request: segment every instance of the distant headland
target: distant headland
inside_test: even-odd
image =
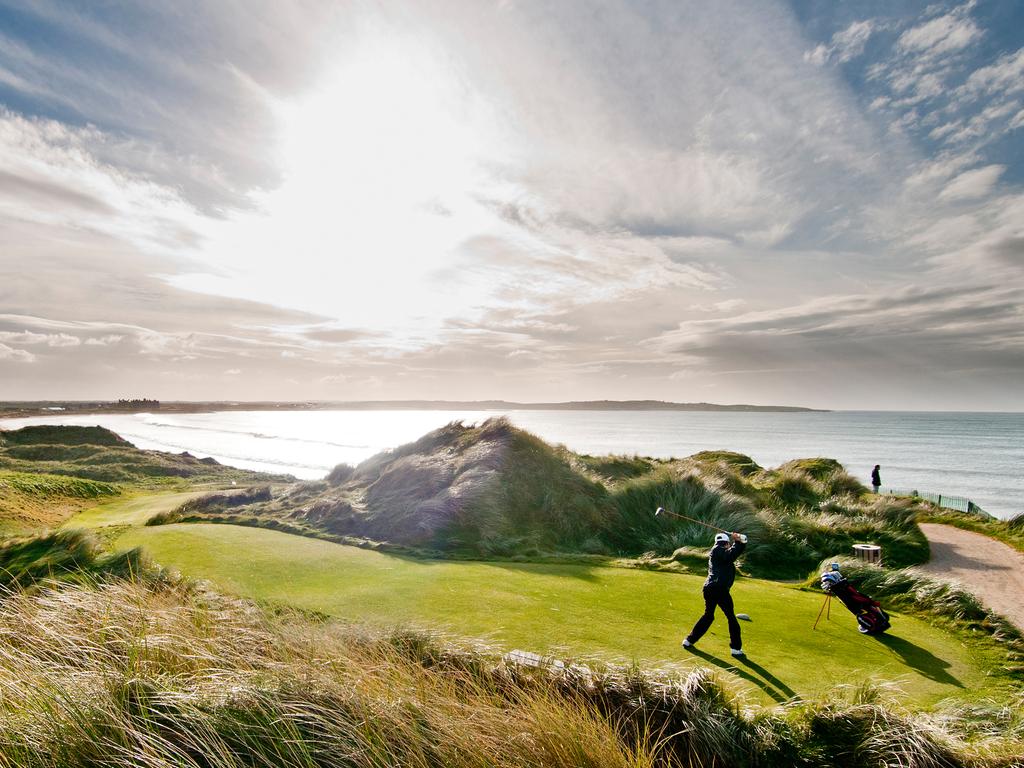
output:
[[[113,413],[163,412],[168,413],[198,413],[227,411],[378,410],[471,410],[494,411],[544,410],[740,412],[824,412],[823,409],[781,405],[721,404],[703,402],[684,403],[655,400],[600,400],[526,403],[501,400],[380,400],[354,401],[161,401],[145,398],[111,401],[14,401],[0,402],[0,419],[73,414],[79,415]]]

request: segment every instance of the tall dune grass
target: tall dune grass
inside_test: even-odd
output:
[[[57,475],[17,472],[0,472],[0,495],[5,491],[14,492],[38,499],[70,498],[81,499],[94,499],[119,495],[122,491],[121,487],[108,483],[80,478]]]
[[[505,689],[496,682],[455,665],[425,667],[385,640],[321,629],[297,617],[275,627],[251,606],[178,587],[147,588],[122,582],[7,598],[0,613],[0,764],[23,766],[80,765],[133,766],[386,766],[651,765],[653,756],[630,746],[592,704],[547,690]]]
[[[926,717],[896,710],[860,691],[825,702],[804,703],[773,710],[747,710],[702,669],[676,680],[653,679],[636,670],[528,669],[506,665],[479,651],[452,648],[427,637],[405,633],[378,636],[352,627],[320,624],[296,613],[269,616],[254,606],[181,584],[110,581],[100,584],[52,585],[31,593],[11,592],[0,601],[0,765],[24,768],[63,766],[147,767],[186,766],[208,768],[366,766],[614,766],[966,766],[988,768],[1013,765],[1021,757],[1012,740],[1021,732],[1018,715],[1004,715],[1010,738],[965,729],[956,710]]]
[[[834,459],[796,459],[775,470],[764,469],[744,455],[723,451],[702,452],[683,460],[659,460],[639,457],[578,455],[561,446],[552,446],[503,419],[490,419],[475,427],[453,422],[405,446],[375,456],[356,467],[339,466],[325,482],[308,482],[251,494],[219,494],[195,501],[180,510],[181,519],[241,523],[337,537],[358,537],[419,550],[465,557],[539,557],[562,553],[637,558],[670,558],[685,550],[691,560],[710,544],[712,532],[707,526],[747,533],[751,542],[744,561],[751,574],[770,577],[802,578],[821,558],[848,552],[855,541],[872,541],[884,547],[887,562],[898,566],[924,562],[928,555],[927,542],[914,522],[913,501],[874,497]],[[700,522],[653,516],[659,505]],[[151,520],[154,525],[179,519],[173,514]]]
[[[113,553],[105,550],[98,541],[83,530],[62,530],[31,536],[5,538],[0,544],[0,590],[23,589],[45,581],[88,581],[101,577],[131,577],[148,572],[153,568],[138,549]]]
[[[681,476],[671,468],[664,468],[649,476],[629,482],[613,495],[617,514],[610,520],[604,535],[612,547],[623,553],[650,550],[668,552],[687,545],[706,545],[715,531],[709,531],[708,525],[731,530],[749,531],[756,539],[762,528],[756,510],[750,502],[740,496],[721,492],[705,483],[699,475],[690,473]],[[654,510],[659,506],[701,522],[699,523],[668,517],[654,517]]]

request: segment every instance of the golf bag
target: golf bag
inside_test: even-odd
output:
[[[821,574],[821,587],[826,593],[839,599],[856,618],[859,631],[864,634],[879,634],[887,630],[890,626],[889,616],[881,607],[879,603],[858,591],[838,570]]]

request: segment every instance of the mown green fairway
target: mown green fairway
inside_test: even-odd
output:
[[[208,491],[175,492],[156,494],[149,493],[117,499],[80,512],[60,526],[64,528],[97,528],[116,525],[128,525],[141,526],[156,514],[172,510],[188,500],[204,494]]]
[[[521,649],[575,658],[620,662],[636,660],[645,667],[677,670],[693,664],[721,666],[724,677],[745,682],[747,688],[778,701],[793,696],[828,696],[838,685],[856,685],[866,679],[897,683],[909,699],[925,705],[947,696],[975,697],[998,694],[1008,681],[988,674],[1000,657],[990,641],[962,638],[914,618],[894,614],[892,631],[878,640],[860,635],[850,614],[836,601],[830,618],[811,631],[823,597],[771,582],[743,580],[733,590],[738,612],[750,613],[754,621],[742,623],[749,660],[735,664],[729,655],[725,622],[719,618],[694,655],[682,649],[678,643],[702,609],[699,577],[621,569],[563,565],[430,561],[399,557],[266,530],[223,525],[189,524],[130,529],[117,540],[120,547],[143,545],[158,562],[243,596],[297,606],[350,620],[388,626],[415,626],[486,641],[499,650]]]

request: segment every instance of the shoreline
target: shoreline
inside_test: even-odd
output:
[[[7,431],[34,424],[103,425],[144,448],[175,453],[183,451],[210,456],[234,466],[312,479],[323,476],[337,463],[355,464],[375,453],[409,442],[455,418],[477,422],[503,414],[549,442],[594,455],[650,455],[662,458],[683,457],[708,449],[739,451],[766,467],[777,466],[798,457],[829,456],[854,469],[882,462],[884,479],[894,488],[918,489],[965,497],[998,519],[1009,519],[1021,513],[1024,485],[1013,479],[1012,457],[1020,452],[1010,444],[968,439],[979,430],[962,431],[962,426],[981,423],[987,433],[1004,423],[999,415],[978,423],[978,417],[947,418],[908,414],[894,419],[881,412],[833,412],[787,415],[765,412],[734,413],[655,410],[504,410],[467,412],[392,408],[376,411],[353,407],[331,410],[335,403],[263,403],[263,409],[246,402],[146,402],[151,408],[95,408],[96,402],[79,401],[75,410],[47,410],[42,401],[22,402],[4,412],[0,401],[0,442]],[[1008,416],[1006,440],[1024,431],[1020,416]],[[323,424],[335,425],[324,433]]]

